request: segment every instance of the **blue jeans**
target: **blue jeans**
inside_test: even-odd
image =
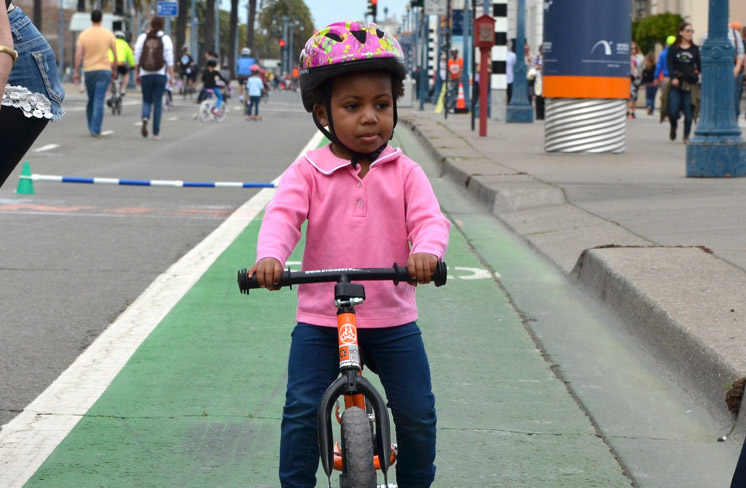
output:
[[[691,94],[689,91],[685,91],[678,87],[671,86],[669,93],[669,101],[668,110],[671,127],[677,127],[677,123],[681,110],[684,114],[684,130],[683,137],[688,140],[692,124],[692,113]]]
[[[150,75],[143,75],[140,79],[143,100],[142,107],[142,119],[150,119],[152,105],[153,109],[153,135],[159,135],[162,110],[162,101],[165,89],[167,79],[166,75],[154,74]]]
[[[96,135],[100,134],[104,115],[104,101],[111,79],[111,71],[106,70],[85,71],[85,84],[88,96],[88,101],[86,109],[87,120],[90,133]]]
[[[399,453],[396,465],[397,483],[400,488],[414,488],[429,487],[434,479],[435,469],[436,412],[434,395],[431,390],[430,370],[420,331],[415,322],[400,326],[378,329],[358,329],[358,335],[365,363],[379,374],[393,416]],[[337,328],[314,326],[300,322],[293,331],[288,366],[288,382],[281,429],[280,474],[281,486],[285,488],[309,488],[317,486],[315,476],[319,462],[316,415],[319,403],[324,392],[339,374]]]
[[[657,92],[658,86],[652,85],[645,85],[646,91],[646,107],[653,109],[655,108],[655,97]]]
[[[249,99],[249,103],[247,111],[247,115],[251,115],[252,108],[253,108],[255,117],[256,116],[258,116],[258,110],[261,97],[262,96],[250,96]]]
[[[14,46],[19,53],[18,60],[11,72],[8,79],[8,84],[14,86],[22,86],[33,92],[46,96],[50,101],[52,106],[53,120],[59,120],[63,114],[61,104],[65,94],[59,78],[55,55],[47,41],[22,10],[17,6],[8,14]]]

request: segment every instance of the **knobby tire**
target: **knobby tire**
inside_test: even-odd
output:
[[[357,407],[352,407],[345,410],[342,416],[341,430],[342,434],[342,449],[343,475],[341,479],[341,488],[377,488],[376,471],[374,465],[373,445],[370,420],[366,412]]]

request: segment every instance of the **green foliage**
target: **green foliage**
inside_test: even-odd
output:
[[[655,48],[655,44],[659,43],[665,46],[666,38],[670,35],[676,35],[680,24],[684,22],[684,18],[681,15],[672,13],[664,13],[653,15],[633,23],[632,30],[633,38],[639,47],[642,53],[647,53]]]
[[[283,35],[283,16],[287,17],[289,22],[293,22],[295,26],[292,30],[293,38],[293,52],[290,57],[297,63],[299,54],[314,31],[314,26],[310,11],[303,0],[264,0],[263,7],[258,16],[258,28],[255,32],[255,47],[260,49],[263,58],[280,58],[280,51],[279,42]],[[289,44],[289,39],[284,40]]]

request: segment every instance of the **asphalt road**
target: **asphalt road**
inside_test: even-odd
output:
[[[0,190],[0,304],[0,426],[8,422],[44,389],[159,275],[201,240],[258,190],[248,189],[194,189],[71,184],[36,182],[34,195],[19,195],[15,193],[22,164]],[[270,182],[294,159],[316,130],[302,110],[297,93],[273,93],[271,102],[261,107],[263,122],[246,122],[238,111],[230,112],[223,124],[202,123],[192,118],[197,106],[177,97],[175,109],[163,114],[161,141],[141,138],[139,95],[133,92],[126,101],[122,116],[105,115],[103,126],[104,138],[90,138],[85,121],[85,95],[68,89],[63,120],[49,125],[26,156],[33,173],[72,176],[199,181]]]

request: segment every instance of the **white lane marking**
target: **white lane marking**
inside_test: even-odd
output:
[[[489,270],[483,268],[461,267],[457,266],[453,269],[459,271],[469,273],[465,275],[455,276],[461,279],[467,280],[484,279],[491,279],[492,276]]]
[[[115,131],[111,130],[105,130],[107,131],[102,131],[101,134],[103,136],[107,136],[115,133]]]
[[[166,315],[248,225],[263,209],[273,196],[275,189],[264,189],[243,205],[200,243],[155,280],[76,360],[67,370],[17,416],[0,429],[0,486],[7,488],[21,488],[98,399],[136,350]],[[317,132],[300,154],[317,147],[321,140],[321,133]],[[278,176],[273,182],[280,182]]]
[[[166,118],[167,121],[174,121],[179,120],[179,117],[174,116]]]
[[[60,144],[48,144],[34,150],[33,152],[37,153],[39,152],[43,152],[55,149],[60,146],[58,145]]]

